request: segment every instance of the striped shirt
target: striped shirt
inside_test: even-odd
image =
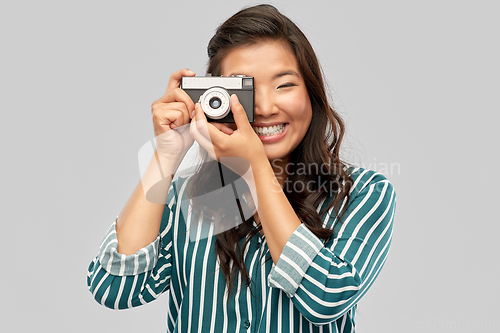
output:
[[[391,240],[395,203],[395,193],[392,186],[382,174],[362,169],[352,169],[351,177],[353,182],[348,203],[345,199],[341,206],[347,205],[345,214],[340,224],[331,208],[322,216],[324,228],[334,228],[334,237],[324,242],[319,239],[303,224],[296,229],[285,246],[278,261],[274,265],[264,236],[258,232],[250,241],[244,252],[244,261],[251,278],[250,286],[244,285],[239,277],[236,289],[229,294],[214,251],[215,239],[213,224],[205,231],[200,223],[195,230],[188,230],[192,217],[186,192],[187,181],[180,179],[172,183],[165,208],[158,237],[155,241],[132,255],[126,256],[118,253],[116,232],[114,223],[102,242],[99,253],[89,266],[87,284],[96,301],[110,309],[123,309],[135,307],[152,301],[169,289],[170,295],[167,317],[167,332],[354,332],[356,304],[374,282],[386,260]],[[329,204],[326,200],[317,207],[318,211]],[[189,237],[194,231],[197,237]]]

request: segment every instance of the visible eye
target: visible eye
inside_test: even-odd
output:
[[[286,88],[292,87],[297,85],[293,83],[285,83],[285,84],[278,86],[277,89]]]

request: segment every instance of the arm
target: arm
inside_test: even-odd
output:
[[[156,144],[156,151],[143,177],[128,201],[116,222],[116,233],[118,241],[118,253],[130,255],[149,244],[157,237],[160,227],[160,223],[165,201],[171,180],[187,151],[194,142],[187,129],[181,126],[189,126],[190,115],[194,108],[194,104],[189,96],[179,87],[182,76],[195,76],[194,72],[184,69],[173,73],[169,81],[166,94],[152,104],[152,113]]]
[[[87,283],[96,300],[105,306],[118,309],[137,306],[151,301],[168,288],[171,269],[171,256],[169,252],[171,246],[170,231],[172,216],[172,207],[175,197],[175,187],[171,186],[173,176],[187,151],[193,143],[193,139],[184,125],[189,126],[190,113],[194,110],[194,104],[189,96],[179,88],[181,76],[195,76],[193,72],[186,69],[172,73],[165,95],[153,103],[152,108],[153,123],[155,132],[156,150],[143,177],[102,243],[99,254],[89,266]]]
[[[392,223],[395,206],[395,196],[392,186],[382,175],[369,172],[354,174],[356,181],[353,187],[344,219],[338,224],[331,210],[325,218],[327,227],[333,228],[337,224],[340,229],[336,230],[335,237],[325,244],[302,224],[284,194],[265,154],[262,144],[251,127],[242,106],[238,102],[236,96],[231,96],[231,108],[237,126],[237,130],[231,130],[216,124],[208,124],[203,128],[192,126],[191,131],[196,141],[210,153],[213,158],[240,157],[249,160],[253,173],[250,177],[245,176],[251,191],[258,203],[258,213],[272,258],[275,264],[268,279],[269,286],[283,290],[292,300],[297,309],[312,323],[322,324],[334,321],[354,306],[359,299],[370,287],[385,261],[389,247],[392,233]],[[197,106],[195,116],[195,120],[204,120],[203,112]],[[226,165],[237,172],[239,166]]]
[[[164,211],[165,205],[156,202],[166,202],[167,190],[170,187],[172,178],[180,162],[175,160],[162,158],[158,153],[154,155],[143,177],[135,189],[116,221],[117,252],[126,255],[132,255],[152,242],[158,237],[158,233],[160,229],[161,218]]]
[[[255,184],[254,194],[257,199],[258,205],[258,214],[274,264],[277,263],[283,250],[289,239],[297,228],[301,225],[301,222],[290,204],[279,183],[269,162],[266,157],[266,159],[255,160],[251,165],[253,173],[253,179],[245,179],[248,184]]]
[[[392,235],[392,228],[395,205],[395,195],[392,185],[381,175],[367,170],[356,176],[349,205],[342,221],[338,222],[331,211],[325,217],[328,227],[335,227],[335,235],[325,244],[303,225],[298,227],[287,242],[276,265],[271,272],[267,282],[273,287],[283,290],[292,300],[296,308],[310,321],[319,325],[336,320],[356,304],[374,282],[387,257]]]

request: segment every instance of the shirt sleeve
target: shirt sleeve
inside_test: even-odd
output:
[[[395,193],[393,187],[385,177],[372,171],[363,171],[355,179],[346,213],[339,223],[331,212],[325,216],[325,225],[334,227],[334,234],[325,244],[303,224],[296,229],[285,246],[277,263],[272,269],[268,278],[268,284],[272,287],[281,289],[291,298],[296,308],[311,322],[317,325],[322,325],[336,320],[352,308],[367,291],[378,275],[387,257],[391,241],[395,206]]]
[[[160,231],[158,237],[150,244],[131,255],[124,255],[117,252],[116,221],[112,225],[106,234],[96,257],[89,265],[87,277],[87,284],[96,301],[109,308],[116,309],[123,309],[135,307],[152,301],[169,288],[172,265],[172,258],[170,250],[172,245],[171,227],[176,198],[175,184],[172,182],[162,217]]]

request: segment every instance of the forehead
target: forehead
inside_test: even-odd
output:
[[[280,41],[264,41],[256,44],[239,46],[230,51],[224,58],[221,63],[221,74],[225,76],[240,74],[244,74],[250,76],[271,76],[278,72],[286,70],[293,70],[300,74],[296,58],[291,48],[287,43]]]

